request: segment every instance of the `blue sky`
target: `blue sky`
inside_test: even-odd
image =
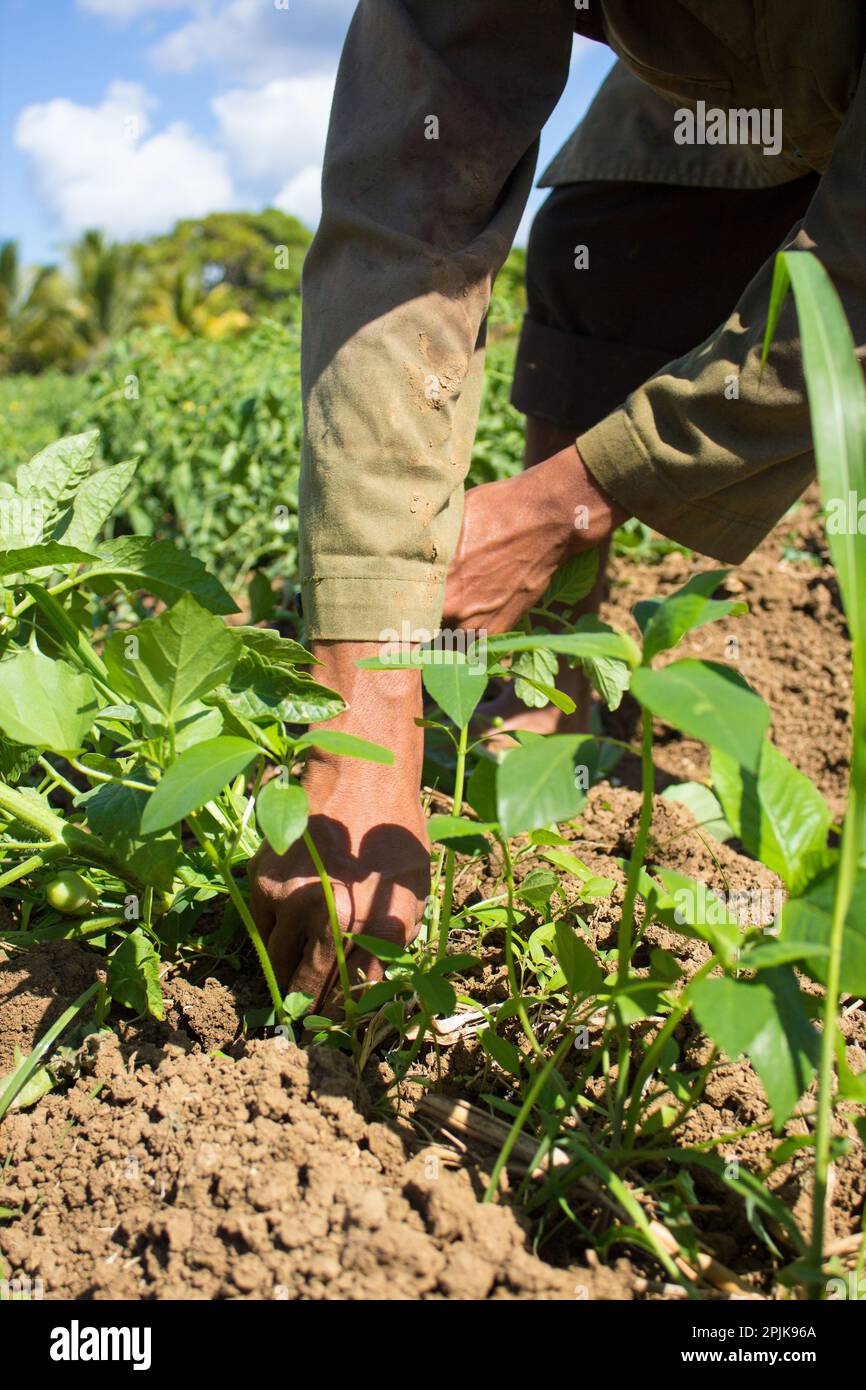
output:
[[[167,230],[177,218],[225,208],[257,208],[272,202],[315,226],[323,144],[334,75],[342,39],[356,0],[265,0],[48,0],[0,0],[0,238],[16,237],[28,262],[56,260],[83,228],[96,225],[118,238]],[[542,168],[573,128],[611,62],[605,48],[577,41],[568,86],[542,137]],[[529,213],[544,195],[535,193]]]

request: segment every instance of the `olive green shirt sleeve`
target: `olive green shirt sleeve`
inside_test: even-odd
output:
[[[789,297],[763,374],[761,360],[774,264],[769,260],[749,284],[726,323],[702,344],[665,368],[632,394],[624,405],[578,439],[577,448],[598,482],[626,509],[663,534],[726,563],[740,563],[767,534],[814,476],[814,458],[796,311]],[[792,230],[787,249],[813,250],[825,266],[841,296],[860,354],[866,352],[866,80],[861,70],[858,88],[838,135],[829,162],[801,225]]]
[[[309,636],[335,640],[380,640],[391,631],[436,632],[440,618],[446,571],[462,521],[462,488],[474,439],[483,374],[483,333],[492,280],[508,253],[532,186],[539,134],[567,79],[575,11],[570,0],[360,0],[342,55],[326,150],[321,224],[306,261],[303,284],[302,389],[306,422],[300,486],[302,599]]]

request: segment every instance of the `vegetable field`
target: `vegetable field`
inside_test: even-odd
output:
[[[265,322],[233,343],[173,343],[158,329],[122,338],[41,426],[31,401],[21,434],[3,436],[0,670],[0,1275],[53,1297],[184,1298],[848,1299],[866,1296],[866,616],[863,609],[866,533],[826,524],[836,499],[866,495],[866,396],[842,310],[817,260],[802,254],[780,259],[774,309],[793,291],[802,328],[820,481],[737,573],[726,573],[633,525],[618,533],[609,596],[599,618],[561,619],[595,583],[596,555],[571,560],[519,630],[460,647],[384,653],[370,664],[386,683],[397,664],[420,666],[425,692],[425,805],[432,848],[431,887],[418,940],[406,950],[368,936],[359,941],[386,966],[381,982],[352,989],[330,884],[308,825],[302,766],[311,749],[385,762],[388,750],[327,728],[343,701],[319,682],[293,605],[299,436],[296,328]],[[280,854],[303,837],[319,870],[343,988],[323,1014],[305,994],[282,994],[250,912],[247,866],[263,840]],[[591,734],[519,737],[501,758],[487,756],[475,713],[491,681],[512,682],[527,706],[569,702],[552,684],[563,664],[580,664],[597,692]],[[519,292],[507,278],[496,307],[474,482],[518,468],[521,423],[506,399]]]

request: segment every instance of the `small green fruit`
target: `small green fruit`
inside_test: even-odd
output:
[[[89,884],[75,871],[64,871],[52,878],[46,886],[46,900],[53,909],[65,914],[75,915],[84,912],[93,901],[93,891]]]

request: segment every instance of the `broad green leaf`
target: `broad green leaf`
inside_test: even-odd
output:
[[[175,720],[186,706],[212,690],[229,677],[243,648],[241,639],[217,617],[210,613],[188,594],[157,618],[144,620],[133,629],[115,632],[105,646],[104,659],[116,689],[133,700],[151,723]]]
[[[592,875],[589,879],[585,881],[581,889],[581,898],[586,899],[610,897],[616,887],[616,882],[612,879],[596,875]]]
[[[387,939],[362,933],[353,933],[351,937],[351,944],[364,950],[375,956],[380,960],[403,964],[408,963],[412,960],[405,947]]]
[[[99,546],[100,560],[90,571],[91,577],[107,576],[128,591],[143,589],[171,604],[183,595],[191,595],[209,612],[223,615],[237,612],[237,606],[220,583],[199,560],[181,550],[168,540],[155,541],[145,537],[123,536]]]
[[[635,615],[644,634],[643,660],[648,664],[661,652],[677,645],[684,635],[712,621],[728,616],[739,616],[747,611],[747,604],[730,600],[713,600],[711,596],[727,576],[727,570],[715,570],[695,575],[683,586],[668,598],[636,606]]]
[[[481,756],[467,781],[465,799],[483,822],[495,823],[497,815],[496,786],[498,764],[489,757]]]
[[[240,718],[256,723],[309,723],[329,720],[345,709],[345,703],[338,693],[319,684],[293,667],[274,664],[270,658],[245,647],[225,684],[220,686],[218,692],[220,702],[228,706]]]
[[[803,868],[808,856],[825,849],[832,818],[824,798],[808,778],[788,761],[770,741],[764,740],[757,774],[742,767],[732,758],[719,750],[714,751],[712,761],[713,781],[730,824],[748,852],[778,874],[789,887],[794,889],[803,882]]]
[[[76,491],[70,512],[59,521],[55,534],[56,538],[71,546],[89,547],[96,541],[103,527],[112,516],[120,500],[128,489],[138,465],[133,461],[125,461],[100,470],[85,478]]]
[[[497,819],[506,838],[525,831],[572,819],[586,802],[586,794],[577,784],[575,765],[579,748],[585,740],[581,735],[554,735],[516,748],[506,753],[499,767],[497,781]]]
[[[570,657],[621,660],[631,667],[638,666],[641,658],[637,646],[628,635],[601,622],[592,614],[581,618],[570,634],[536,633],[529,635],[522,633],[508,634],[490,639],[486,642],[486,650],[489,656],[545,649]]]
[[[140,1014],[148,1013],[159,1021],[164,1017],[163,1001],[159,977],[160,962],[159,957],[149,939],[138,927],[128,935],[116,950],[110,960],[108,974],[108,991],[113,999]]]
[[[402,992],[406,987],[404,979],[386,979],[375,983],[365,990],[358,1002],[358,1012],[361,1016],[376,1012],[395,998],[397,994]],[[305,1020],[305,1027],[308,1026]]]
[[[8,742],[0,737],[0,777],[9,784],[14,784],[20,781],[29,771],[36,761],[41,750],[37,748],[25,747],[17,743]]]
[[[731,966],[736,959],[741,941],[741,929],[736,915],[726,901],[704,883],[665,868],[654,867],[653,872],[661,882],[664,891],[660,892],[648,875],[641,877],[641,894],[651,899],[654,913],[670,928],[688,937],[698,937],[708,942],[723,962]]]
[[[99,430],[92,430],[81,434],[64,437],[48,446],[17,471],[17,492],[22,497],[37,497],[44,500],[52,511],[72,496],[78,486],[89,474],[99,435]]]
[[[259,753],[257,745],[248,740],[227,736],[222,736],[198,744],[181,754],[165,773],[152,794],[142,816],[141,827],[143,834],[152,834],[171,827],[218,795]]]
[[[245,646],[273,665],[292,667],[300,665],[322,664],[297,641],[283,637],[276,629],[239,626],[234,629],[241,637]]]
[[[539,867],[531,870],[520,882],[516,889],[517,898],[540,911],[546,910],[552,896],[559,886],[558,878],[552,871]]]
[[[13,742],[61,753],[72,753],[80,750],[93,723],[99,706],[94,685],[88,674],[76,670],[64,661],[50,659],[37,650],[25,649],[0,663],[0,728]]]
[[[481,965],[481,960],[476,954],[459,953],[449,954],[444,958],[434,963],[428,973],[453,974],[461,974],[475,969]]]
[[[555,849],[541,850],[543,857],[560,869],[578,878],[581,884],[580,896],[584,898],[609,896],[613,892],[616,885],[614,880],[595,875],[575,855]]]
[[[567,851],[555,847],[548,849],[543,849],[541,853],[543,857],[560,869],[579,878],[581,882],[589,881],[593,876],[592,871],[575,855]]]
[[[590,593],[597,579],[599,564],[599,555],[597,550],[587,550],[579,553],[571,558],[556,571],[538,606],[542,608],[548,608],[555,604],[575,605]]]
[[[631,680],[631,667],[623,661],[609,658],[583,658],[580,663],[586,678],[612,712],[619,708],[624,694],[629,688]]]
[[[512,662],[511,673],[514,678],[514,693],[528,708],[543,708],[550,702],[548,697],[544,692],[544,687],[555,685],[558,669],[558,660],[556,654],[545,649],[518,653]]]
[[[498,1035],[490,1027],[479,1032],[478,1037],[486,1054],[496,1062],[508,1074],[519,1077],[522,1071],[521,1055],[517,1048],[508,1040]]]
[[[458,651],[438,654],[446,659],[425,663],[422,667],[422,678],[425,690],[457,727],[467,725],[488,684],[486,666],[480,663],[468,662],[466,656]]]
[[[833,871],[817,879],[802,896],[789,898],[783,908],[780,938],[782,942],[813,942],[826,948],[830,946],[837,873]],[[841,966],[841,987],[844,992],[859,996],[866,995],[866,871],[860,871],[856,878],[843,932]],[[817,955],[807,960],[808,972],[823,984],[826,980],[826,957]]]
[[[131,872],[145,884],[166,892],[172,889],[179,848],[178,837],[172,833],[147,836],[142,833],[141,823],[144,810],[152,793],[114,783],[104,783],[78,801],[85,804],[88,825],[95,835],[99,836],[116,857],[126,863]],[[128,774],[132,780],[143,781],[147,775],[141,767]]]
[[[212,707],[210,713],[221,716],[221,727],[209,737],[221,732],[248,739],[258,744],[268,756],[278,759],[282,758],[285,750],[281,733],[275,733],[275,729],[267,729],[242,717],[222,700],[219,689],[207,698]]]
[[[655,716],[683,732],[727,753],[748,770],[757,771],[770,718],[768,706],[735,671],[725,665],[686,658],[657,671],[643,666],[632,675],[631,690],[637,700]]]
[[[784,941],[767,937],[751,944],[740,953],[739,965],[743,970],[758,971],[777,966],[803,962],[811,956],[817,958],[829,956],[829,948],[816,943],[794,939]]]
[[[571,843],[567,837],[547,828],[543,828],[530,832],[528,838],[530,843],[535,845],[544,846],[568,848]]]
[[[624,987],[616,989],[614,993],[614,1005],[617,1018],[621,1025],[631,1026],[659,1012],[662,1007],[665,988],[659,981],[631,978]]]
[[[248,583],[247,591],[250,608],[250,622],[255,623],[272,617],[277,605],[277,595],[271,581],[262,570],[255,570]]]
[[[0,553],[0,577],[22,574],[48,568],[60,568],[87,563],[93,560],[94,556],[70,544],[50,540],[41,544],[23,547]]]
[[[199,701],[194,701],[185,706],[175,726],[175,752],[180,753],[200,742],[217,737],[224,731],[224,717],[222,711]],[[245,733],[240,736],[246,737]]]
[[[413,984],[418,996],[431,1013],[441,1016],[447,1016],[453,1014],[456,1007],[456,993],[452,985],[436,973],[418,971],[413,977]]]
[[[574,701],[554,686],[534,680],[534,678],[523,675],[519,680],[533,690],[543,699],[545,705],[550,703],[567,715],[573,714],[577,708]]]
[[[683,976],[683,970],[675,955],[668,951],[658,948],[653,948],[649,951],[653,976],[672,984]]]
[[[566,921],[559,919],[555,925],[555,955],[571,992],[576,995],[587,995],[601,993],[604,982],[604,976],[594,955]]]
[[[692,781],[673,785],[666,788],[661,794],[663,798],[683,804],[692,814],[698,828],[704,831],[710,836],[721,842],[725,842],[733,837],[735,832],[725,819],[722,806],[713,791],[703,783]]]
[[[487,853],[490,847],[484,837],[484,833],[492,832],[495,828],[494,824],[475,821],[464,817],[444,815],[436,815],[429,819],[427,827],[430,840],[434,843],[441,843],[464,854]]]
[[[256,814],[260,830],[273,850],[282,856],[303,834],[306,828],[309,810],[306,792],[298,784],[288,784],[275,777],[263,786],[256,799]]]
[[[386,747],[337,730],[318,730],[301,736],[295,743],[295,751],[299,752],[308,747],[314,747],[343,756],[352,757],[385,765],[391,765],[394,761],[393,751]]]
[[[314,1000],[313,996],[301,991],[291,991],[283,998],[283,1008],[290,1021],[294,1022],[300,1020],[308,1011]]]
[[[803,1007],[795,975],[789,967],[780,967],[763,973],[760,980],[706,979],[691,987],[689,992],[695,1017],[703,1030],[732,1060],[744,1053],[748,1056],[763,1084],[778,1133],[811,1082],[819,1050],[819,1039]]]

